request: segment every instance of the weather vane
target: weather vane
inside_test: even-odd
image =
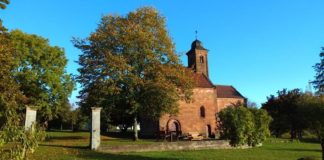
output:
[[[196,29],[195,31],[195,35],[196,41],[198,36],[198,31]]]

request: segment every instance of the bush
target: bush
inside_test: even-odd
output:
[[[271,118],[265,110],[248,108],[240,106],[241,107],[233,107],[235,106],[224,109],[218,113],[218,130],[219,128],[221,138],[230,140],[230,144],[233,146],[239,146],[244,145],[255,146],[262,143],[270,134],[269,128],[269,124],[271,120]]]

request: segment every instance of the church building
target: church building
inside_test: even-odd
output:
[[[162,116],[157,122],[145,121],[141,122],[141,134],[148,136],[156,135],[157,133],[165,131],[166,133],[173,132],[184,134],[189,133],[198,133],[207,138],[214,137],[217,132],[217,123],[216,114],[222,109],[237,103],[245,104],[246,98],[241,95],[232,85],[214,85],[209,78],[208,59],[208,50],[204,48],[201,42],[197,39],[191,43],[191,49],[186,54],[188,57],[188,68],[194,70],[193,77],[192,77],[196,84],[193,90],[193,102],[189,103],[182,101],[179,102],[179,113],[176,115],[171,115],[167,114]]]

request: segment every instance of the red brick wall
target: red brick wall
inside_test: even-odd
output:
[[[160,131],[163,127],[166,131],[167,127],[166,126],[169,119],[172,118],[176,119],[180,122],[181,126],[182,133],[195,132],[202,133],[200,134],[206,135],[207,133],[207,125],[211,125],[212,132],[214,135],[216,128],[216,120],[215,115],[217,111],[217,107],[216,92],[214,88],[197,88],[193,90],[193,102],[191,103],[187,103],[183,101],[180,101],[179,110],[179,111],[178,115],[171,117],[170,115],[166,115],[162,116],[159,122],[160,126]],[[200,116],[200,109],[201,105],[205,107],[205,116],[204,118]]]
[[[244,99],[242,98],[217,98],[218,112],[220,111],[220,110],[232,105],[232,104],[236,104],[238,102],[242,102],[240,103],[244,104]]]

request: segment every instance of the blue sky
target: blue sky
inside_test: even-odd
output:
[[[176,1],[166,0],[93,0],[89,1],[83,0],[11,0],[11,3],[6,10],[0,12],[0,17],[8,29],[20,29],[28,33],[37,34],[49,39],[50,43],[64,48],[69,61],[67,71],[76,75],[78,66],[75,62],[81,52],[72,45],[71,41],[72,37],[84,38],[94,31],[102,16],[108,14],[117,14],[124,15],[131,11],[142,6],[153,6],[166,18],[168,30],[176,45],[177,52],[184,54],[180,57],[187,66],[187,58],[184,53],[189,50],[191,43],[195,38],[195,30],[199,30],[198,37],[209,51],[209,70],[211,80],[216,84],[229,84],[237,88],[243,95],[251,100],[260,104],[266,101],[266,97],[284,88],[292,89],[297,88],[305,89],[309,80],[312,80],[315,74],[312,67],[319,59],[320,47],[324,46],[324,0],[318,0],[208,0],[180,0]],[[76,102],[77,90],[72,93],[71,101]]]

